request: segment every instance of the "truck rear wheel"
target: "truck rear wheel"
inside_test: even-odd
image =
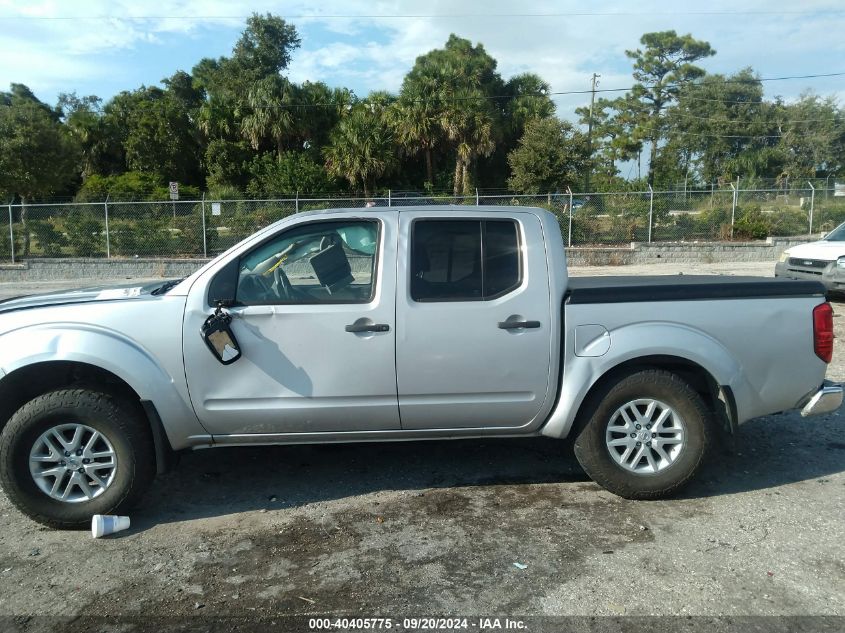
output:
[[[712,430],[711,414],[701,397],[686,383],[673,373],[661,370],[643,370],[623,377],[603,392],[594,404],[587,421],[575,439],[574,450],[579,463],[594,481],[612,493],[630,499],[656,499],[670,496],[685,486],[698,470],[706,454]]]
[[[67,389],[46,393],[30,401],[14,414],[0,434],[0,483],[15,506],[36,521],[54,528],[80,529],[90,526],[92,514],[120,514],[134,503],[150,483],[155,473],[154,448],[150,430],[137,408],[111,395],[84,389]]]

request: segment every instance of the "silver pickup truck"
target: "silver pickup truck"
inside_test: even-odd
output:
[[[803,415],[832,412],[842,404],[842,388],[824,381],[833,348],[832,312],[819,282],[726,277],[568,278],[564,248],[556,217],[540,208],[445,207],[330,210],[293,215],[251,236],[185,279],[151,286],[84,290],[0,302],[0,480],[12,503],[35,520],[54,527],[84,527],[94,513],[122,513],[181,450],[241,445],[538,436],[574,439],[574,453],[590,477],[611,492],[633,499],[654,499],[674,493],[694,476],[716,432],[770,413],[801,407]]]

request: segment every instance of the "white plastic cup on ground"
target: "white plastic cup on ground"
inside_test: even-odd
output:
[[[96,514],[92,518],[91,530],[93,538],[98,538],[130,528],[130,518],[127,516],[103,515]]]

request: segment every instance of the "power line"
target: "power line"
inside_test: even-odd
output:
[[[743,105],[741,104],[750,105],[758,105],[764,103],[763,101],[745,100],[740,99],[736,100],[724,99],[710,98],[698,97],[690,95],[684,95],[684,99],[703,102],[731,104]]]
[[[622,88],[601,88],[581,90],[555,91],[538,92],[515,95],[476,95],[461,97],[435,98],[429,99],[425,98],[406,100],[405,103],[433,103],[438,104],[442,103],[489,100],[502,100],[529,97],[545,97],[579,95],[603,92],[627,92],[633,90],[634,86]],[[752,83],[845,76],[845,72],[837,72],[835,73],[827,73],[772,77],[749,80],[726,80],[725,83]],[[270,104],[255,106],[252,109],[281,109],[319,107],[339,107],[337,103],[320,102],[305,104]],[[664,88],[675,87],[704,85],[696,82],[684,82],[686,83],[666,84]],[[656,87],[652,85],[644,88]]]
[[[675,111],[671,114],[678,117],[724,124],[730,124],[745,123],[742,121],[727,119],[720,117],[703,117]],[[827,118],[803,119],[775,119],[774,122],[781,124],[804,123],[811,123],[830,122],[834,123],[840,121],[835,117],[825,117]],[[757,102],[766,107],[766,102]]]
[[[702,137],[732,139],[772,139],[787,138],[790,134],[718,134],[695,132],[665,126],[659,129],[653,128],[638,128],[637,131],[644,133],[652,133],[656,131],[663,133],[667,132],[673,134]]]
[[[688,100],[717,103],[756,105],[763,103],[762,101],[746,100],[739,99],[737,100],[723,99],[711,98],[697,97],[690,95],[685,95],[684,98]]]
[[[845,72],[837,72],[835,73],[825,73],[774,77],[751,79],[723,80],[722,83],[741,84],[751,85],[764,82],[780,81],[802,79],[827,78],[832,77],[845,76]],[[702,82],[680,82],[682,83],[667,84],[660,86],[664,88],[678,88],[688,86],[707,86]],[[588,94],[594,92],[590,89],[582,90],[552,92],[546,93],[550,95],[565,95]],[[612,88],[596,89],[596,93],[603,92],[627,92],[633,90],[634,86],[624,88]],[[650,88],[658,87],[658,84],[642,86],[647,89]],[[745,101],[737,101],[737,103],[754,103]]]
[[[787,135],[778,134],[774,135],[725,135],[691,132],[683,130],[675,130],[674,133],[683,135],[713,138],[732,139],[776,139],[783,138]],[[649,132],[654,130],[647,130],[646,128],[645,132]]]
[[[316,13],[279,16],[285,19],[315,19],[319,20],[336,19],[352,20],[357,19],[441,19],[464,18],[544,18],[567,17],[625,17],[648,16],[791,16],[819,14],[819,11],[807,10],[765,10],[761,11],[659,11],[575,12],[523,13],[457,13],[435,14],[324,14]],[[252,16],[246,15],[157,15],[135,16],[95,15],[83,16],[53,16],[7,15],[0,16],[0,20],[37,21],[102,21],[195,20],[245,20]],[[825,18],[845,12],[833,10],[824,12]]]
[[[660,128],[648,127],[638,128],[634,127],[636,131],[642,134],[648,134],[656,132],[690,136],[729,139],[778,139],[790,136],[789,134],[716,134],[704,132],[697,132],[674,128],[668,125],[665,125]],[[731,121],[718,121],[718,123],[731,123]]]

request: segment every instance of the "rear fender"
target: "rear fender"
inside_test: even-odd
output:
[[[703,332],[681,324],[666,322],[644,322],[621,327],[610,332],[610,351],[599,357],[577,357],[574,353],[574,336],[568,336],[565,345],[565,361],[560,387],[560,397],[541,431],[543,435],[560,438],[566,437],[570,431],[580,408],[592,388],[609,372],[624,363],[649,356],[671,356],[691,362],[705,369],[719,386],[730,386],[736,400],[737,409],[741,412],[748,409],[756,397],[734,356],[717,340]]]

